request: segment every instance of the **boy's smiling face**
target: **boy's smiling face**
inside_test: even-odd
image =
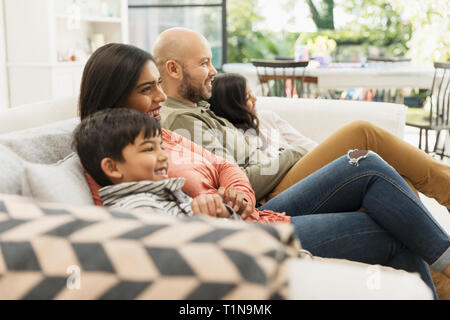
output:
[[[144,138],[144,130],[142,130],[140,134],[136,138],[133,144],[127,145],[122,151],[122,155],[124,159],[122,162],[116,161],[117,168],[123,176],[120,182],[133,182],[146,180],[157,181],[163,180],[168,178],[168,157],[162,146],[162,141],[160,136],[156,136],[149,138]]]

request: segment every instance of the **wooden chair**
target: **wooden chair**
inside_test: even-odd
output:
[[[297,96],[300,97],[311,95],[311,90],[310,85],[313,84],[317,87],[318,80],[317,77],[305,76],[306,67],[309,62],[307,61],[281,60],[258,60],[252,59],[251,62],[256,68],[257,74],[260,82],[262,94],[266,96],[293,97]]]
[[[445,156],[450,158],[450,155],[445,154],[445,141],[442,147],[439,147],[440,138],[443,136],[445,140],[446,131],[450,132],[450,62],[435,62],[434,65],[435,70],[429,99],[430,101],[430,113],[426,118],[411,120],[407,120],[406,125],[418,128],[420,129],[419,138],[419,148],[423,150],[427,153],[433,152],[435,154],[440,155],[441,159]],[[428,139],[428,135],[431,130],[436,131],[436,139],[433,150],[429,150]],[[425,148],[422,148],[422,138],[424,132],[425,134]]]

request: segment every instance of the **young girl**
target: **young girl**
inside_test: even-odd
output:
[[[348,150],[353,149],[371,150],[375,152],[396,169],[417,195],[417,190],[430,197],[434,198],[443,205],[450,209],[450,166],[437,161],[423,152],[387,131],[367,122],[358,121],[345,126],[319,144],[306,137],[296,130],[285,120],[270,111],[258,111],[256,107],[257,100],[248,86],[246,80],[242,75],[230,73],[217,75],[212,84],[212,96],[210,100],[210,109],[216,114],[228,120],[236,127],[244,130],[250,139],[256,139],[266,153],[276,156],[280,149],[287,149],[292,146],[299,146],[309,151],[306,155],[299,160],[286,175],[284,179],[268,197],[270,199],[289,187],[336,158]]]
[[[294,146],[300,146],[309,152],[315,148],[318,144],[311,139],[303,135],[294,128],[285,120],[281,118],[274,112],[267,110],[259,111],[255,109],[257,99],[247,85],[246,78],[238,74],[226,73],[216,76],[213,83],[212,96],[210,100],[210,108],[218,115],[227,119],[236,127],[243,130],[248,140],[252,140],[260,146],[261,150],[270,156],[277,157],[281,150],[292,148]]]

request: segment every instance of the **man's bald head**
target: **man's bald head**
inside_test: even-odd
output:
[[[201,44],[209,47],[208,42],[204,36],[199,33],[186,28],[172,28],[162,32],[157,39],[154,45],[152,53],[160,70],[168,60],[174,60],[183,65],[185,65],[187,59],[192,56],[194,50],[197,45]]]
[[[211,84],[217,72],[212,64],[212,54],[210,45],[204,36],[197,32],[183,28],[173,28],[162,32],[156,41],[152,51],[162,78],[162,87],[168,96],[173,97],[194,103],[211,98]]]

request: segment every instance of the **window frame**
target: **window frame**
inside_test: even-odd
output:
[[[199,3],[183,4],[150,4],[132,5],[128,4],[128,9],[138,9],[161,8],[170,8],[193,7],[221,7],[222,9],[221,15],[222,19],[221,23],[222,27],[222,64],[220,67],[219,71],[221,71],[223,64],[227,63],[227,36],[228,38],[227,31],[227,11],[226,0],[217,0],[217,3],[203,4]]]

